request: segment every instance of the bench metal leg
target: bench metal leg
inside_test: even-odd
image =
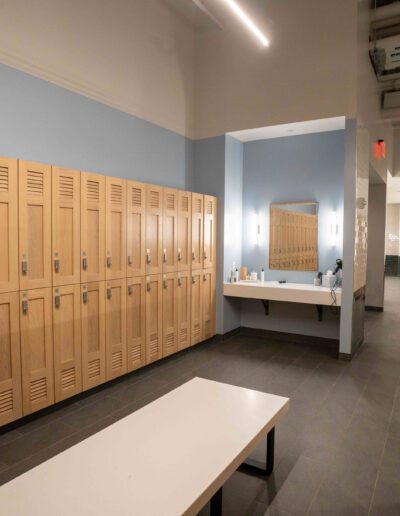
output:
[[[223,488],[221,487],[214,495],[211,499],[210,502],[210,516],[222,516],[222,498]]]
[[[259,474],[269,475],[273,472],[274,464],[274,451],[275,431],[273,427],[267,435],[266,461],[265,465],[253,459],[247,459],[242,465],[244,470],[249,470]]]

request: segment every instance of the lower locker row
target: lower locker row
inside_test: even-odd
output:
[[[215,279],[213,270],[207,270],[167,274],[32,290],[0,294],[0,426],[124,374],[209,338],[215,334]]]

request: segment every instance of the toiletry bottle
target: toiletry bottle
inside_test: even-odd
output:
[[[239,280],[239,273],[238,268],[236,268],[235,273],[235,282],[237,283]]]
[[[235,279],[235,262],[233,262],[230,275],[230,279],[231,283],[234,283]]]
[[[265,273],[264,268],[262,268],[261,273],[261,282],[264,282],[265,280]]]

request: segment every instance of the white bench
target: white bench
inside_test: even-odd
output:
[[[213,514],[222,514],[222,485],[267,435],[267,463],[263,473],[270,473],[273,467],[274,427],[288,409],[290,401],[286,398],[199,378],[195,378],[132,414],[2,486],[0,490],[0,514],[10,516],[133,516],[172,516],[195,514],[210,500]]]

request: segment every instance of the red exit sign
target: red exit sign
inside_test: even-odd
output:
[[[382,159],[386,159],[386,145],[384,139],[379,139],[381,140],[376,141],[374,145],[374,154],[376,159],[378,160]]]

